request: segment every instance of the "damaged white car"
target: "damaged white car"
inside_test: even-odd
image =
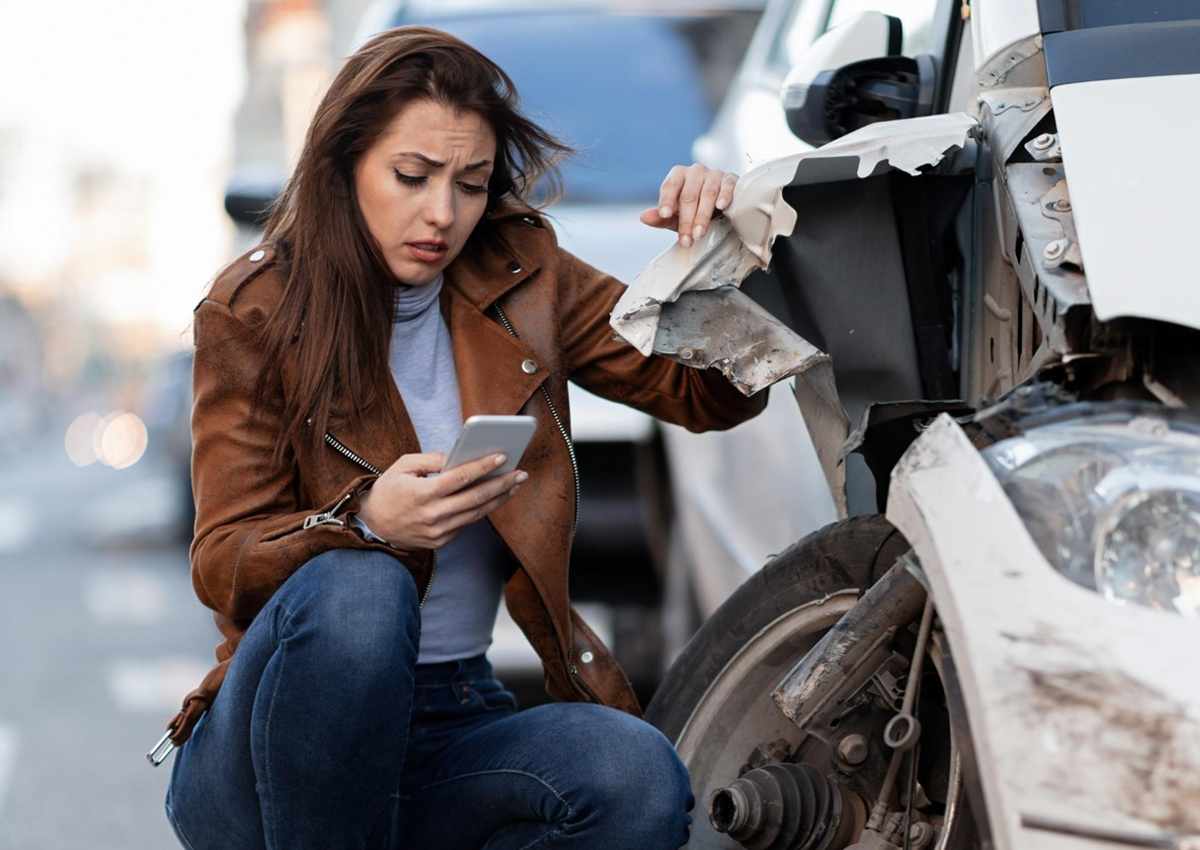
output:
[[[700,808],[689,847],[764,850],[1200,847],[1200,301],[1189,243],[1200,230],[1200,177],[1184,151],[1200,133],[1200,3],[1189,0],[942,0],[931,21],[938,55],[900,56],[900,20],[866,11],[823,35],[789,75],[781,93],[788,125],[818,149],[766,162],[746,174],[722,224],[691,249],[670,248],[632,284],[611,317],[615,332],[642,351],[721,371],[741,390],[794,394],[841,520],[794,544],[751,577],[705,624],[673,665],[648,712],[688,765]]]

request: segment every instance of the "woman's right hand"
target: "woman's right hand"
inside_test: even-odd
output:
[[[504,463],[504,455],[489,455],[427,479],[425,475],[440,471],[448,459],[446,454],[437,452],[401,455],[361,497],[358,516],[375,534],[401,550],[440,548],[455,538],[464,527],[481,519],[511,498],[528,475],[519,469],[482,483],[477,480]]]

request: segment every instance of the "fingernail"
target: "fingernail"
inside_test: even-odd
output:
[[[509,496],[514,495],[518,492],[520,488],[519,485],[516,485],[511,488],[509,492]]]
[[[515,480],[516,480],[518,484],[523,482],[529,478],[528,474],[522,471],[518,473]]]
[[[703,237],[705,232],[705,228],[700,225],[695,225],[693,232],[693,236],[695,239],[699,239]]]
[[[500,466],[504,464],[507,460],[506,455],[502,454],[498,454],[495,458],[494,462],[496,466]]]
[[[660,207],[659,212],[660,217],[665,218],[669,218],[672,212],[671,207],[663,205],[665,206]]]
[[[690,248],[692,244],[692,238],[686,235],[680,236],[680,243],[683,248]]]
[[[723,198],[717,199],[716,205],[717,209],[724,210],[727,205],[727,201]]]

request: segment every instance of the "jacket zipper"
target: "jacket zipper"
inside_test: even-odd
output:
[[[559,432],[565,442],[569,455],[572,468],[575,493],[575,502],[574,523],[572,529],[572,539],[577,528],[579,516],[580,478],[578,462],[572,441],[544,383],[539,387]],[[581,677],[573,659],[573,634],[568,644],[567,657],[567,666],[570,674],[578,686],[596,703],[602,702]],[[515,338],[519,337],[500,304],[495,302],[494,306],[498,316],[507,331]]]
[[[374,474],[381,475],[381,471],[342,443],[330,433],[326,432],[325,441],[343,456]],[[334,516],[345,502],[349,500],[351,494],[347,493],[331,510],[321,514],[317,514],[306,518],[303,526],[305,530],[317,525],[328,524],[345,525],[345,521]],[[419,604],[423,606],[429,594],[437,568],[438,549],[431,549],[431,566],[429,579]]]

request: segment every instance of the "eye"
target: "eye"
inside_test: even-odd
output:
[[[480,185],[464,182],[460,182],[460,186],[469,194],[483,194],[487,193],[488,189],[487,185]]]
[[[402,183],[409,186],[417,186],[422,184],[426,181],[426,177],[406,175],[394,168],[393,170],[397,179]]]

